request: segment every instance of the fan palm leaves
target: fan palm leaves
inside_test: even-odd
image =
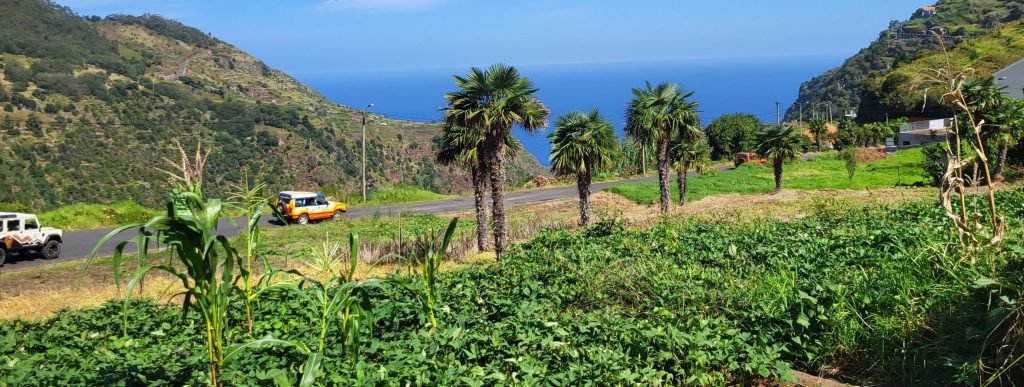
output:
[[[595,109],[588,113],[574,111],[567,113],[556,120],[554,132],[549,136],[552,146],[550,157],[553,172],[560,176],[576,175],[580,201],[580,223],[585,226],[591,224],[592,212],[590,201],[590,188],[594,173],[599,170],[611,168],[619,151],[618,141],[611,123],[600,116],[599,110]]]
[[[998,179],[1002,177],[1003,170],[1004,170],[1009,149],[1019,144],[1021,136],[1024,136],[1024,101],[1012,99],[1008,99],[993,114],[993,122],[989,129],[987,137],[989,143],[997,148],[998,152],[996,161],[993,171],[994,178]]]
[[[644,88],[633,89],[634,98],[628,103],[626,114],[626,134],[642,143],[655,145],[656,149],[661,198],[661,211],[666,214],[669,209],[669,196],[668,179],[670,163],[669,158],[669,143],[674,135],[690,141],[699,137],[700,129],[699,115],[696,109],[698,104],[688,100],[694,93],[682,91],[676,84],[662,83],[653,87],[648,81]]]
[[[701,171],[707,168],[710,164],[711,149],[706,140],[702,138],[696,141],[683,137],[677,137],[672,143],[670,150],[670,155],[673,161],[673,166],[676,170],[679,195],[679,205],[685,205],[687,201],[687,174],[691,168]]]
[[[759,137],[759,144],[756,152],[766,159],[773,167],[775,183],[775,192],[781,191],[783,184],[782,178],[783,166],[785,162],[795,159],[801,156],[802,144],[801,134],[797,132],[791,127],[773,126],[762,132]]]
[[[504,186],[506,178],[505,164],[507,151],[506,140],[515,124],[531,133],[547,126],[547,118],[551,112],[534,96],[538,90],[528,78],[522,76],[516,68],[498,63],[486,69],[471,68],[466,76],[452,76],[459,90],[447,93],[445,97],[448,104],[445,110],[444,123],[452,127],[472,128],[481,132],[483,140],[481,157],[490,181],[494,224],[494,240],[495,252],[499,259],[504,255],[507,243],[507,222],[504,204]]]
[[[809,122],[809,131],[814,137],[816,148],[819,152],[823,150],[823,140],[828,134],[826,121],[820,119],[816,119]]]

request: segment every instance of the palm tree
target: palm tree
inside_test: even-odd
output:
[[[1006,87],[1001,87],[996,84],[994,77],[985,77],[976,80],[965,82],[963,86],[963,91],[964,97],[968,105],[974,113],[982,118],[987,119],[989,114],[994,111],[1008,99],[1001,92]]]
[[[452,76],[459,90],[444,94],[448,104],[445,110],[444,124],[468,128],[479,128],[483,136],[482,153],[484,163],[490,181],[494,224],[494,242],[496,254],[499,260],[504,254],[507,242],[507,223],[504,205],[504,186],[506,178],[505,164],[506,154],[505,139],[510,135],[513,125],[517,125],[530,132],[539,130],[547,126],[547,118],[550,112],[534,95],[538,90],[529,79],[525,78],[513,67],[502,64],[494,64],[487,69],[471,68],[467,76]]]
[[[814,137],[815,142],[817,151],[821,152],[823,149],[823,144],[822,144],[824,137],[828,135],[827,129],[827,125],[825,121],[820,119],[816,119],[809,122],[809,128],[811,133]]]
[[[1013,99],[1007,99],[993,114],[993,121],[987,136],[991,144],[997,147],[998,151],[997,157],[993,171],[993,178],[999,180],[1002,176],[1006,162],[1008,150],[1018,144],[1022,135],[1024,135],[1024,101]]]
[[[691,167],[700,171],[707,168],[710,163],[710,159],[711,149],[706,140],[702,138],[697,141],[688,141],[676,138],[673,142],[670,152],[672,157],[677,174],[677,180],[679,195],[679,204],[684,206],[687,202],[687,175]]]
[[[590,202],[590,188],[594,172],[601,169],[607,169],[612,166],[619,151],[619,145],[611,123],[601,117],[596,108],[588,114],[577,111],[573,111],[558,118],[555,124],[555,130],[550,136],[552,147],[550,158],[553,172],[558,176],[576,175],[580,202],[580,224],[584,226],[591,224],[592,212]]]
[[[488,175],[485,165],[482,159],[484,137],[482,131],[451,125],[445,125],[437,149],[435,160],[439,165],[456,165],[468,167],[471,173],[475,199],[477,243],[478,251],[485,251],[487,247],[487,211],[485,197]],[[511,158],[515,158],[523,149],[522,144],[512,135],[508,135],[505,141],[506,153]]]
[[[656,156],[658,167],[661,211],[666,214],[669,209],[669,143],[674,134],[690,141],[700,135],[699,117],[696,108],[698,103],[688,101],[694,92],[682,92],[676,84],[662,83],[654,88],[648,81],[645,88],[633,89],[634,98],[629,102],[626,113],[626,134],[636,139],[641,143],[654,144],[657,150]]]
[[[774,171],[775,187],[774,192],[779,192],[782,188],[783,184],[782,180],[783,164],[788,161],[798,158],[801,154],[802,142],[800,137],[802,134],[798,133],[791,127],[774,126],[761,133],[759,137],[759,144],[756,152],[766,159],[772,166]]]

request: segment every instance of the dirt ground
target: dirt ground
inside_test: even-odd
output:
[[[123,298],[125,278],[120,287],[115,285],[112,268],[107,261],[95,262],[87,272],[84,260],[0,273],[0,319],[41,319],[52,315],[61,309],[94,307],[108,301]],[[838,211],[857,206],[885,205],[936,197],[935,188],[890,188],[867,191],[834,190],[818,191],[785,190],[777,194],[755,195],[719,195],[692,202],[684,206],[674,205],[669,219],[697,219],[713,222],[748,222],[760,219],[795,220],[823,211]],[[509,208],[512,239],[516,241],[527,240],[542,228],[575,228],[578,221],[578,202],[575,198]],[[598,192],[592,198],[596,219],[621,218],[631,227],[645,227],[664,219],[656,205],[640,205],[615,194]],[[147,278],[142,295],[160,301],[168,301],[182,289],[180,283],[166,275],[156,274]],[[493,262],[493,254],[478,254],[445,264],[447,269]],[[394,265],[367,266],[359,269],[358,276],[363,278],[384,275],[399,268]],[[294,259],[287,262],[272,262],[278,267],[299,269],[306,272],[312,269]],[[135,262],[126,262],[124,278],[130,277],[137,266]],[[156,254],[152,260],[168,260],[168,255]],[[456,215],[472,218],[473,212],[463,212]]]

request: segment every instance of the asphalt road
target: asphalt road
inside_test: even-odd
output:
[[[48,261],[37,255],[9,255],[2,270],[14,270],[88,258],[96,243],[115,228],[105,228],[65,232],[60,258]],[[402,211],[410,211],[419,213],[434,214],[471,210],[474,208],[473,197],[460,197],[460,198],[382,206],[359,207],[350,209],[345,216],[356,217],[378,214],[390,215]],[[573,186],[545,188],[523,191],[505,193],[506,205],[517,205],[577,197],[577,188]],[[111,239],[99,249],[97,256],[111,256],[118,244],[133,237],[133,233],[129,231]],[[613,184],[657,181],[657,177],[646,177],[592,184],[592,192],[598,192]],[[239,226],[245,226],[245,218],[236,218],[237,227],[224,219],[218,227],[224,235],[231,237],[237,236],[240,230]],[[284,227],[280,224],[271,221],[270,217],[264,217],[264,227]],[[124,253],[134,253],[135,249],[133,243],[125,247]]]

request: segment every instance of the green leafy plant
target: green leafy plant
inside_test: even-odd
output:
[[[230,299],[236,288],[235,283],[238,278],[236,266],[241,264],[241,258],[225,236],[217,233],[217,226],[221,219],[229,219],[225,214],[226,204],[218,199],[205,200],[197,185],[188,190],[175,189],[172,193],[165,215],[157,216],[144,223],[126,225],[113,230],[99,241],[89,260],[93,261],[97,249],[113,237],[134,228],[139,234],[133,241],[138,245],[141,265],[129,281],[125,291],[124,333],[127,337],[129,298],[135,286],[150,272],[155,270],[167,272],[180,280],[184,290],[183,314],[187,314],[190,308],[195,307],[201,312],[205,325],[210,384],[218,386],[218,376],[223,363],[224,333],[228,325]],[[169,246],[185,270],[180,270],[172,264],[145,264],[147,251],[155,242]],[[122,243],[117,246],[113,264],[116,269],[120,266],[121,256],[126,243]],[[120,271],[115,269],[115,281],[120,282]]]
[[[458,218],[453,218],[442,234],[435,230],[419,236],[416,241],[415,251],[408,256],[403,258],[407,265],[408,277],[392,277],[391,280],[403,287],[417,298],[422,313],[427,316],[431,330],[436,329],[438,325],[435,310],[438,298],[437,287],[438,270],[448,250],[449,245],[454,235],[458,222]]]
[[[225,211],[232,206],[218,199],[205,199],[201,190],[204,167],[209,154],[198,145],[194,157],[190,158],[180,143],[174,141],[181,156],[180,162],[166,160],[166,164],[173,165],[177,172],[166,171],[180,186],[171,192],[164,215],[156,216],[145,222],[121,226],[101,238],[87,260],[91,264],[101,246],[114,237],[128,230],[136,230],[137,236],[131,240],[117,244],[112,263],[117,284],[121,282],[120,266],[124,249],[131,241],[137,245],[139,267],[128,283],[125,291],[123,333],[127,337],[129,299],[133,289],[153,270],[164,271],[179,279],[183,289],[183,315],[187,315],[191,307],[197,308],[202,315],[205,326],[210,385],[219,385],[217,379],[224,362],[223,350],[228,321],[230,299],[237,288],[235,284],[238,278],[235,267],[241,264],[241,258],[225,236],[216,231],[222,218],[234,223]],[[151,244],[163,244],[168,246],[185,270],[181,270],[171,264],[150,264],[146,261]]]
[[[847,173],[849,187],[852,188],[854,177],[856,173],[857,167],[857,148],[849,147],[841,151],[839,155],[842,160],[844,160]]]
[[[243,182],[233,187],[234,192],[231,199],[243,212],[247,220],[246,225],[240,237],[245,247],[245,265],[240,272],[243,283],[244,300],[248,328],[251,336],[253,323],[252,304],[254,297],[252,277],[253,269],[253,260],[260,257],[259,252],[261,233],[259,225],[263,215],[263,210],[268,207],[273,208],[270,204],[270,197],[265,195],[266,184],[257,178],[255,183],[250,183],[248,177],[248,171],[245,172]]]
[[[321,373],[321,367],[324,360],[329,330],[335,325],[340,335],[336,343],[340,346],[340,352],[354,363],[358,359],[360,343],[371,334],[373,321],[367,290],[381,286],[381,281],[377,279],[355,281],[354,276],[358,262],[359,250],[359,236],[353,232],[349,236],[350,254],[347,267],[342,271],[336,271],[340,258],[337,244],[331,243],[329,239],[325,242],[314,265],[323,272],[333,275],[326,281],[322,282],[312,277],[304,276],[296,270],[291,272],[302,279],[297,283],[284,282],[273,285],[275,289],[284,291],[296,297],[304,307],[301,311],[309,321],[316,321],[318,328],[317,345],[313,349],[300,340],[282,340],[270,336],[232,347],[229,351],[228,361],[241,353],[243,349],[270,346],[284,346],[294,348],[307,356],[302,368],[301,386],[311,386]]]

